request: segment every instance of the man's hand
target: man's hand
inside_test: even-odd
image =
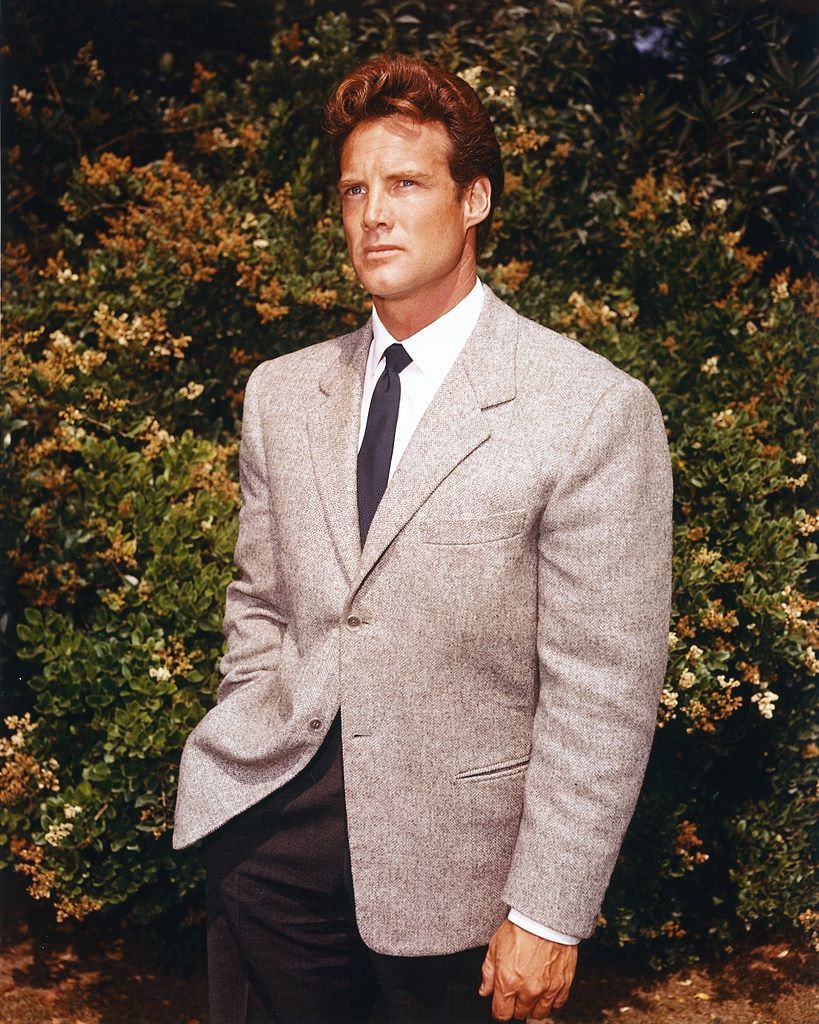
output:
[[[493,993],[492,1014],[496,1020],[503,1021],[514,1019],[525,1020],[530,1017],[540,1020],[549,1014],[553,1006],[559,1008],[566,1002],[575,972],[578,952],[577,945],[568,945],[541,938],[506,920],[491,939],[483,967],[483,980],[479,990],[480,995],[487,996]]]

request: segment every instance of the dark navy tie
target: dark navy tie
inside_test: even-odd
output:
[[[358,509],[361,544],[363,548],[370,524],[388,483],[400,400],[400,373],[413,360],[402,345],[396,343],[389,346],[385,352],[386,367],[376,384],[369,409],[364,436],[358,453],[357,476]]]

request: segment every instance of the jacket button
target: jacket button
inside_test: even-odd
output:
[[[354,615],[350,615],[347,619],[347,625],[351,628],[358,628],[361,624],[361,619]]]
[[[314,718],[309,721],[309,727],[313,730],[317,730],[321,729],[323,723],[319,718]]]

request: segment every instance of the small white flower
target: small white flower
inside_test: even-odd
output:
[[[805,485],[808,481],[808,473],[804,473],[797,477],[786,477],[784,481],[785,485],[794,490]]]
[[[458,72],[458,77],[460,77],[472,88],[477,90],[484,70],[481,65],[474,65]]]
[[[679,683],[680,689],[688,689],[696,682],[696,676],[690,669],[685,669],[681,671],[679,678]]]
[[[779,699],[779,695],[770,690],[766,690],[752,694],[751,702],[758,704],[758,709],[762,717],[768,719],[772,718],[774,710],[774,702]]]
[[[714,375],[719,373],[718,361],[720,357],[717,355],[713,355],[700,365],[700,371],[707,375]]]
[[[70,835],[73,830],[73,825],[70,821],[51,824],[44,836],[44,841],[50,845],[55,846],[59,846],[64,838]]]
[[[60,330],[56,330],[51,333],[50,338],[53,348],[62,351],[70,351],[74,348],[74,344],[66,334]]]
[[[729,407],[717,413],[712,413],[712,418],[715,426],[721,428],[727,428],[733,426],[736,419],[736,415],[733,408]]]
[[[789,285],[787,280],[784,279],[777,282],[772,289],[772,298],[775,303],[783,301],[789,297]]]
[[[660,703],[665,707],[669,709],[674,709],[678,703],[678,695],[674,690],[663,689],[660,700]]]

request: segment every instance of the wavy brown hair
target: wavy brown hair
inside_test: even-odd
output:
[[[489,215],[476,228],[477,252],[481,251],[489,233],[494,209],[503,192],[504,176],[499,147],[489,115],[474,90],[462,79],[420,59],[398,54],[378,56],[355,69],[336,85],[325,107],[325,127],[331,138],[338,169],[344,144],[353,129],[362,122],[376,118],[403,115],[418,121],[438,121],[445,127],[451,143],[449,167],[459,199],[465,189],[481,176],[487,176],[491,185],[491,202]]]

